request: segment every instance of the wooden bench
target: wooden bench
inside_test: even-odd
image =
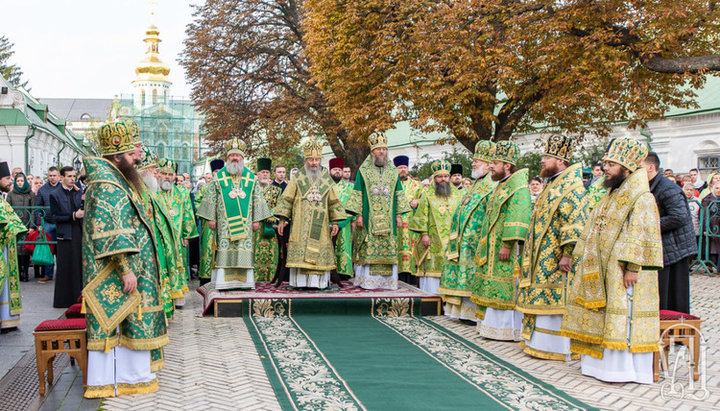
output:
[[[38,325],[34,331],[37,366],[39,381],[39,391],[40,395],[45,395],[45,372],[46,370],[48,383],[52,384],[54,380],[53,369],[53,362],[57,353],[66,353],[79,364],[83,377],[83,385],[87,384],[87,354],[85,322],[85,318],[47,320]]]

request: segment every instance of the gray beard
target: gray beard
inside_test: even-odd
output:
[[[141,170],[140,173],[141,178],[147,189],[152,193],[156,193],[159,188],[159,184],[157,178],[152,173],[147,170]]]
[[[162,191],[170,191],[172,188],[172,182],[164,180],[160,180],[159,182],[159,186]]]
[[[244,159],[236,163],[232,162],[227,162],[225,166],[225,167],[229,174],[234,175],[236,175],[241,174],[245,167],[244,164]]]
[[[377,157],[373,155],[373,162],[375,166],[379,167],[383,167],[388,164],[386,163],[388,162],[387,157]]]
[[[306,164],[304,167],[306,175],[312,180],[315,181],[319,179],[321,175],[322,169],[323,168],[319,167],[318,168],[314,170],[310,169]]]
[[[471,177],[476,180],[481,178],[485,176],[487,174],[484,169],[473,169],[471,172]]]
[[[451,184],[449,183],[436,183],[435,186],[435,194],[440,197],[448,197],[450,194]]]
[[[258,179],[257,181],[260,187],[265,188],[270,184],[270,180],[268,179]]]

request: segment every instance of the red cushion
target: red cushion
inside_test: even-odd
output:
[[[49,331],[68,330],[72,330],[85,329],[86,323],[84,318],[74,318],[70,319],[64,319],[48,320],[44,321],[37,326],[33,331]]]
[[[69,319],[72,318],[84,318],[84,314],[81,313],[82,308],[82,304],[78,303],[79,304],[74,304],[69,307],[65,312],[65,317]]]
[[[701,318],[696,316],[685,313],[669,310],[660,310],[659,312],[660,320],[678,320],[682,319],[689,320],[698,320]]]

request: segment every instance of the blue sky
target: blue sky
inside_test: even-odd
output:
[[[150,1],[143,0],[0,0],[0,35],[6,35],[14,44],[12,62],[20,65],[35,97],[52,98],[112,98],[117,94],[130,94],[132,90],[130,82],[135,78],[134,67],[144,57],[145,45],[143,41],[144,31],[151,22]],[[170,65],[171,96],[189,96],[190,88],[186,83],[184,72],[177,62],[179,54],[182,50],[186,26],[192,19],[192,4],[202,3],[202,0],[158,0],[155,9],[154,24],[159,27],[161,37],[160,52],[163,61]]]

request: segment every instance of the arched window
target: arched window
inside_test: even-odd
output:
[[[158,157],[162,158],[165,157],[165,148],[164,144],[161,143],[157,145],[157,153]]]
[[[152,94],[152,104],[157,104],[158,100],[158,96],[157,89],[153,89]]]
[[[166,105],[168,101],[168,92],[166,89],[164,92],[164,101],[163,101]]]
[[[183,143],[182,147],[182,151],[181,153],[182,159],[187,160],[191,159],[190,158],[190,148],[188,144],[189,143]]]
[[[141,90],[141,106],[144,106],[146,102],[145,89]]]

